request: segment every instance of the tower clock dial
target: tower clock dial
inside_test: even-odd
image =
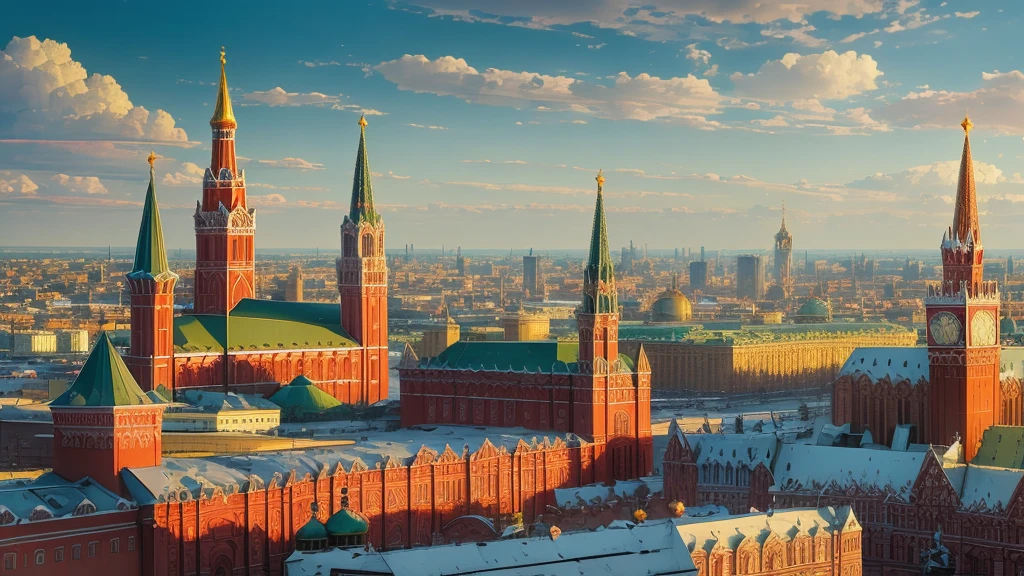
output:
[[[985,310],[975,312],[971,321],[971,341],[972,345],[981,346],[990,346],[995,344],[997,339],[997,330],[994,316],[991,311]]]
[[[949,312],[939,312],[933,316],[929,324],[929,331],[934,342],[939,345],[949,346],[957,344],[960,340],[962,325],[959,319],[953,314]]]

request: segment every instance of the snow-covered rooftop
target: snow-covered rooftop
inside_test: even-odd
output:
[[[814,538],[821,531],[829,534],[846,525],[848,521],[853,520],[853,512],[849,507],[833,508],[799,508],[773,512],[769,515],[765,513],[755,513],[728,517],[719,519],[715,518],[708,519],[683,517],[674,521],[677,526],[677,530],[691,552],[698,549],[702,549],[709,553],[719,543],[731,550],[735,550],[747,538],[755,538],[761,545],[773,532],[784,540],[790,540],[803,533]]]
[[[772,460],[776,453],[779,442],[774,432],[760,434],[691,434],[686,437],[695,453],[697,466],[714,461],[722,463],[731,462],[734,467],[747,466],[752,470],[760,463],[764,463],[766,467],[771,468]]]
[[[561,441],[571,445],[579,440],[572,434],[545,433],[519,428],[440,426],[432,429],[405,429],[388,432],[374,431],[366,432],[351,445],[242,455],[227,455],[197,458],[165,458],[160,466],[129,469],[123,476],[131,492],[140,504],[171,500],[186,500],[199,497],[201,491],[211,498],[218,490],[227,494],[247,491],[253,483],[258,487],[266,486],[276,479],[277,485],[286,485],[293,470],[298,480],[309,474],[315,478],[322,473],[333,474],[339,465],[349,472],[357,462],[368,468],[385,465],[392,459],[403,465],[409,465],[423,446],[441,455],[448,447],[461,458],[464,452],[474,453],[488,441],[497,449],[513,452],[521,440],[534,447]]]
[[[1024,471],[1017,469],[1000,468],[974,465],[955,465],[947,468],[947,475],[951,482],[958,480],[953,486],[960,494],[962,507],[969,510],[998,512],[1005,510],[1009,505],[1013,494],[1024,475]]]
[[[134,504],[123,499],[88,478],[73,483],[67,481],[52,473],[46,473],[31,481],[18,480],[0,483],[0,526],[99,513],[121,511],[134,508]]]
[[[821,491],[827,487],[842,489],[855,485],[867,490],[874,488],[888,490],[905,500],[909,498],[912,487],[928,454],[923,452],[912,452],[795,444],[781,446],[773,471],[775,483],[769,490],[776,492],[801,491]]]
[[[322,576],[336,571],[403,576],[435,576],[484,572],[491,576],[536,575],[554,576],[607,575],[698,574],[684,544],[671,521],[661,521],[625,528],[615,528],[597,531],[565,532],[554,540],[547,536],[466,544],[391,550],[383,552],[365,552],[361,549],[335,549],[312,553],[295,552],[285,563],[286,576]]]
[[[861,347],[855,349],[840,371],[839,376],[849,375],[855,378],[861,374],[865,374],[876,382],[888,377],[891,382],[895,383],[906,380],[911,384],[916,384],[923,380],[927,381],[929,377],[929,365],[926,347]]]

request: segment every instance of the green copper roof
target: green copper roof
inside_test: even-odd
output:
[[[796,314],[798,316],[810,316],[826,318],[830,316],[829,305],[828,303],[821,299],[812,297],[805,301],[801,306]]]
[[[327,530],[324,524],[319,521],[314,515],[309,521],[296,532],[295,539],[297,540],[314,541],[327,540],[328,536]]]
[[[1016,426],[992,426],[983,432],[983,437],[981,445],[971,464],[1016,469],[1024,469],[1024,427]]]
[[[156,403],[141,390],[107,335],[102,333],[85,364],[71,387],[56,399],[51,402],[50,406],[96,407],[107,407],[137,405],[148,405]]]
[[[171,272],[166,254],[159,211],[156,198],[155,185],[155,170],[151,165],[149,186],[146,195],[133,266],[131,275],[146,275],[157,276],[161,274]]]
[[[345,508],[332,515],[327,521],[325,526],[328,533],[332,536],[347,536],[363,534],[367,533],[369,525],[366,519],[346,508]]]
[[[230,313],[230,350],[235,351],[246,351],[358,347],[357,343],[340,326],[340,307],[335,303],[287,302],[251,299],[242,299]],[[176,353],[202,352],[224,352],[224,315],[184,315],[174,318],[173,339]]]
[[[493,342],[481,341],[465,342],[461,341],[453,344],[434,358],[423,359],[422,363],[431,367],[447,367],[453,369],[461,369],[544,372],[570,372],[574,370],[578,357],[578,343],[557,341],[511,342]]]
[[[311,416],[317,415],[341,404],[338,400],[317,387],[307,377],[300,375],[289,384],[284,386],[268,399],[282,408],[282,419],[289,421],[306,419]]]
[[[594,208],[594,226],[590,238],[590,255],[587,260],[587,266],[583,273],[584,291],[589,287],[597,287],[597,295],[585,294],[583,298],[583,311],[590,314],[599,313],[619,312],[619,298],[615,291],[615,269],[612,263],[612,256],[608,248],[608,225],[605,221],[604,214],[604,177],[599,173],[597,177],[597,202]],[[599,289],[603,284],[604,290]]]
[[[360,118],[361,132],[355,167],[349,217],[356,225],[366,220],[370,223],[375,223],[380,219],[379,215],[375,212],[370,169],[365,141],[365,129],[366,123],[365,118]]]

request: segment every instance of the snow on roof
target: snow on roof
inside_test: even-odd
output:
[[[779,443],[774,433],[764,433],[760,434],[692,434],[687,437],[694,452],[698,465],[717,461],[723,465],[728,462],[732,462],[735,468],[745,465],[752,469],[760,463],[764,463],[766,467],[771,468],[772,459],[776,454]]]
[[[920,452],[909,452],[811,445],[784,445],[780,447],[773,472],[775,483],[769,490],[775,492],[808,491],[820,492],[827,488],[844,489],[854,484],[866,489],[871,487],[891,491],[905,501],[909,498],[910,492],[928,454]]]
[[[335,549],[312,553],[295,552],[285,563],[286,576],[311,576],[335,571],[424,576],[486,572],[493,576],[509,576],[527,574],[543,574],[547,576],[577,576],[581,574],[616,576],[623,574],[697,574],[697,569],[671,521],[649,523],[626,529],[611,529],[596,531],[564,532],[555,541],[548,536],[477,543],[390,550],[382,552],[365,553],[361,550]]]
[[[193,406],[201,408],[208,412],[216,412],[224,410],[270,410],[279,411],[280,407],[259,395],[247,394],[225,393],[202,390],[184,389],[179,400]]]
[[[929,365],[926,347],[860,347],[855,349],[839,372],[839,377],[848,375],[855,378],[861,374],[865,374],[876,382],[888,377],[891,382],[895,383],[906,380],[911,384],[916,384],[922,380],[927,381],[929,377]]]
[[[88,478],[72,483],[52,473],[46,473],[31,481],[6,482],[0,485],[0,525],[5,525],[5,511],[11,514],[6,523],[12,524],[99,513],[120,511],[132,509],[134,505],[99,485]]]
[[[138,502],[146,504],[162,501],[198,498],[201,492],[211,498],[218,489],[226,495],[246,491],[253,485],[260,487],[268,485],[276,479],[278,485],[286,485],[293,470],[299,480],[308,474],[316,478],[321,472],[333,473],[340,464],[348,471],[357,461],[369,468],[384,466],[391,458],[407,466],[424,446],[442,455],[448,445],[460,458],[466,448],[473,454],[488,440],[497,448],[513,452],[521,439],[532,446],[551,444],[560,439],[567,444],[579,442],[573,434],[541,433],[521,428],[439,426],[432,429],[405,429],[387,432],[375,431],[362,432],[364,440],[348,445],[243,455],[222,455],[198,458],[164,458],[160,466],[130,469],[123,476],[129,489]]]
[[[581,503],[598,504],[624,497],[632,497],[641,486],[646,484],[640,480],[630,480],[626,481],[617,481],[613,487],[601,484],[593,484],[575,488],[554,489],[556,504],[565,508],[578,507]]]
[[[715,518],[708,519],[684,517],[674,520],[678,531],[690,552],[700,548],[709,553],[716,545],[720,544],[730,550],[736,550],[739,545],[750,536],[762,544],[773,533],[785,540],[790,540],[800,534],[816,537],[820,531],[829,534],[842,527],[853,514],[849,507],[834,508],[827,507],[818,509],[808,508],[798,508],[774,512],[769,515],[765,513],[755,513],[728,517],[719,519]]]
[[[984,466],[970,465],[962,468],[966,469],[960,496],[963,508],[976,511],[1004,511],[1009,505],[1013,494],[1024,475],[1024,470],[1000,468]]]

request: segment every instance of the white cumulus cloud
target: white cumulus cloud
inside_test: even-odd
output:
[[[300,158],[287,157],[279,160],[260,160],[257,162],[267,167],[305,170],[324,170],[324,164],[313,163]]]
[[[38,189],[38,185],[34,182],[25,174],[17,174],[7,171],[0,171],[0,194],[11,194],[34,195]]]
[[[766,62],[756,73],[748,74],[735,73],[730,76],[739,95],[751,98],[776,102],[809,99],[843,99],[877,88],[876,79],[883,74],[877,67],[877,62],[869,55],[849,51],[841,54],[831,50],[823,53],[803,56],[795,53],[786,54],[782,59]]]
[[[108,194],[108,190],[96,176],[72,176],[65,174],[56,174],[50,179],[59,186],[71,192],[80,193],[84,193],[92,195],[99,194]]]
[[[79,139],[116,139],[152,141],[187,142],[185,130],[176,127],[173,117],[162,109],[152,112],[141,106],[135,106],[113,76],[93,73],[90,77],[83,65],[71,58],[71,51],[67,44],[48,39],[40,41],[33,35],[26,38],[14,37],[0,53],[0,132],[16,138]]]
[[[878,119],[897,126],[934,129],[957,129],[966,111],[970,111],[972,121],[977,129],[1017,135],[1024,134],[1024,107],[1020,106],[1024,98],[1024,73],[1014,70],[1009,72],[982,73],[982,86],[972,91],[962,92],[928,89],[909,93],[899,100],[883,106],[873,111],[872,115]]]
[[[243,94],[243,99],[261,103],[270,106],[291,106],[314,105],[324,105],[338,103],[341,99],[337,96],[333,96],[315,92],[304,93],[288,92],[279,86],[270,90],[264,91],[256,91]]]

